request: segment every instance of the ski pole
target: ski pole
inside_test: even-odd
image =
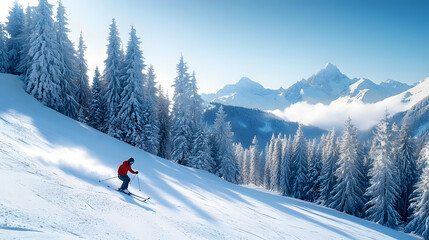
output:
[[[116,176],[102,180],[99,180],[99,182],[101,182],[109,180],[117,177],[118,176]]]
[[[141,191],[139,179],[138,175],[137,174],[137,179],[138,183],[139,191]]]
[[[136,175],[134,175],[130,182],[130,185],[134,179]]]

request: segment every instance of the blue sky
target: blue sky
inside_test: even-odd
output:
[[[170,88],[175,76],[175,66],[182,53],[191,71],[195,70],[199,86],[203,92],[215,92],[226,84],[235,83],[242,77],[246,76],[270,88],[288,87],[294,83],[317,72],[328,62],[337,65],[341,71],[350,77],[366,77],[378,83],[389,78],[408,83],[420,81],[429,76],[429,1],[417,0],[406,1],[352,0],[327,1],[315,0],[308,1],[246,0],[105,0],[63,0],[69,19],[72,41],[76,42],[81,29],[88,48],[87,55],[90,70],[94,69],[96,64],[103,70],[103,62],[106,57],[107,34],[112,17],[116,18],[123,44],[127,43],[130,26],[134,25],[142,41],[142,48],[146,63],[153,64],[159,81],[166,88]],[[11,7],[13,0],[1,0],[0,21],[5,21],[7,9]],[[37,0],[19,0],[24,5],[37,3]],[[55,5],[57,1],[49,1]]]

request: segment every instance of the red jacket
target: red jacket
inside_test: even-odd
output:
[[[137,173],[131,169],[131,165],[128,164],[128,161],[124,161],[122,165],[119,166],[118,171],[118,175],[122,175],[123,176],[127,175],[128,171],[129,171],[134,174]]]

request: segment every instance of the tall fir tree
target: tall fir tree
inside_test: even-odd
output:
[[[172,113],[173,117],[172,134],[172,159],[176,161],[180,164],[187,161],[190,155],[191,150],[192,138],[192,133],[191,124],[192,118],[190,114],[189,107],[190,104],[189,99],[189,90],[188,88],[190,79],[188,71],[188,67],[184,61],[183,56],[181,56],[180,60],[176,67],[177,73],[173,86],[175,90],[174,92],[173,101],[174,103]]]
[[[0,73],[7,73],[9,70],[9,57],[8,52],[6,46],[6,34],[3,29],[3,26],[0,22]]]
[[[21,54],[20,54],[24,45],[24,33],[23,35],[25,18],[24,15],[24,11],[21,5],[15,0],[14,5],[9,12],[8,21],[6,27],[5,25],[5,30],[8,32],[10,37],[6,41],[7,50],[9,59],[9,67],[8,72],[14,74],[22,74],[18,70],[20,62]],[[2,58],[0,52],[0,59]]]
[[[21,36],[22,40],[23,38],[23,43],[21,47],[21,51],[19,52],[20,58],[19,64],[17,67],[17,72],[19,72],[23,77],[25,84],[28,84],[29,77],[30,71],[30,67],[32,63],[31,61],[31,57],[29,53],[31,41],[31,33],[34,29],[35,27],[36,7],[32,7],[28,6],[26,9],[24,17],[24,23],[23,30]]]
[[[314,139],[309,147],[309,154],[311,154],[309,158],[309,172],[308,170],[309,178],[309,184],[307,193],[308,199],[311,202],[315,202],[320,196],[320,176],[322,168],[322,162],[320,145],[316,144],[316,140]]]
[[[422,162],[424,167],[422,173],[421,173],[419,182],[415,186],[416,188],[413,195],[415,196],[412,200],[411,209],[413,209],[413,213],[411,217],[411,220],[405,228],[406,232],[412,232],[416,234],[422,235],[425,240],[429,238],[429,142],[427,142],[420,154],[419,158]]]
[[[264,188],[269,189],[271,188],[271,172],[272,166],[271,168],[272,162],[272,158],[274,150],[275,143],[276,139],[273,133],[269,143],[267,144],[267,148],[265,152],[265,160],[263,176],[263,180]]]
[[[333,191],[336,181],[335,170],[337,169],[338,155],[338,151],[336,141],[336,136],[334,128],[327,136],[324,142],[322,154],[322,171],[320,177],[320,182],[321,186],[320,191],[320,196],[317,202],[327,207],[332,201]]]
[[[63,96],[61,79],[63,75],[63,71],[64,67],[58,42],[56,40],[56,31],[54,26],[54,22],[52,18],[52,5],[49,4],[47,0],[40,0],[33,17],[33,20],[29,42],[28,56],[27,58],[30,64],[25,79],[27,85],[26,89],[28,93],[45,105],[58,111],[62,109],[64,100]]]
[[[282,150],[282,157],[280,165],[280,180],[279,189],[280,193],[284,196],[289,196],[291,193],[291,170],[292,160],[291,153],[292,151],[291,146],[292,148],[291,140],[285,138],[283,139]]]
[[[349,117],[345,124],[344,130],[340,140],[339,149],[339,154],[338,167],[335,172],[337,179],[337,183],[334,188],[334,194],[330,207],[349,214],[359,217],[363,215],[364,211],[365,197],[364,199],[365,185],[365,180],[363,160],[361,156],[357,130],[353,125]]]
[[[119,138],[121,137],[122,133],[120,129],[121,124],[118,118],[118,114],[121,108],[121,104],[122,100],[121,97],[123,84],[121,82],[121,70],[123,58],[123,53],[121,50],[121,43],[118,32],[115,19],[113,19],[110,28],[107,50],[107,58],[105,61],[105,68],[103,76],[104,80],[107,82],[107,87],[105,95],[106,107],[106,124],[105,128],[108,134],[114,137]]]
[[[250,183],[252,183],[257,186],[261,186],[261,174],[260,176],[261,170],[260,153],[259,148],[258,141],[256,136],[255,135],[252,141],[252,144],[249,149],[250,160],[249,173],[249,179]]]
[[[196,134],[194,138],[194,140],[190,160],[188,165],[191,167],[208,171],[212,169],[214,165],[214,162],[210,154],[210,149],[208,143],[208,138],[206,134],[202,128],[200,128],[200,129]]]
[[[297,132],[294,138],[293,147],[293,153],[292,164],[293,162],[292,174],[293,178],[292,183],[292,196],[296,198],[303,199],[307,199],[307,197],[305,189],[308,183],[308,164],[307,147],[307,143],[302,130],[302,126],[300,123]]]
[[[83,40],[82,33],[80,35],[78,48],[77,55],[77,63],[76,67],[77,73],[77,86],[76,99],[80,107],[80,112],[82,112],[84,116],[80,116],[81,120],[88,118],[89,113],[89,109],[91,94],[89,87],[89,82],[87,73],[88,69],[87,63],[85,57],[85,53],[86,47]]]
[[[231,130],[230,122],[225,122],[226,115],[223,110],[223,106],[221,106],[216,114],[216,118],[214,124],[214,129],[215,139],[218,151],[216,155],[216,159],[220,164],[216,170],[216,174],[226,180],[233,183],[240,183],[239,174],[240,176],[237,161],[234,156],[232,145],[232,140],[233,134]]]
[[[156,105],[158,100],[156,95],[157,93],[154,70],[152,66],[150,66],[147,74],[145,79],[145,95],[143,109],[143,149],[146,151],[156,155],[158,151],[159,147],[159,129],[157,116],[156,111]]]
[[[105,113],[105,109],[103,97],[104,93],[101,80],[101,76],[98,67],[96,67],[92,83],[91,94],[91,101],[89,118],[90,122],[89,122],[91,126],[101,131],[103,130],[104,121]]]
[[[397,158],[399,170],[399,177],[400,195],[398,203],[398,212],[401,216],[403,221],[407,221],[410,216],[409,208],[410,206],[410,197],[413,191],[414,186],[417,178],[416,159],[414,154],[415,150],[415,145],[412,139],[409,134],[409,128],[406,122],[403,122],[399,135],[397,142]]]
[[[371,177],[370,182],[371,186],[367,189],[366,194],[370,199],[366,204],[367,206],[366,214],[368,219],[372,221],[392,228],[397,226],[400,222],[400,216],[397,211],[396,207],[399,196],[400,190],[398,183],[399,169],[397,168],[396,161],[393,156],[394,150],[392,134],[392,126],[388,119],[386,114],[385,118],[378,123],[370,152],[370,156],[373,162],[373,166],[369,173]]]
[[[280,177],[280,172],[282,153],[282,146],[281,137],[280,135],[275,139],[274,143],[273,150],[270,160],[270,189],[275,191],[279,191]]]
[[[64,6],[63,6],[61,1],[59,1],[56,18],[57,20],[55,24],[56,33],[56,37],[58,44],[61,58],[62,66],[62,74],[60,79],[60,83],[62,95],[63,103],[62,107],[60,108],[60,112],[72,118],[77,119],[79,114],[79,104],[76,99],[76,82],[77,76],[76,65],[77,61],[76,54],[73,44],[68,37],[69,30],[67,27],[68,24]]]
[[[157,107],[157,116],[159,123],[158,122],[159,130],[159,141],[158,156],[159,156],[165,159],[171,159],[171,124],[170,105],[170,101],[168,95],[163,93],[162,89],[160,89]]]
[[[140,41],[136,34],[136,30],[132,26],[130,34],[130,37],[128,42],[124,65],[124,70],[125,74],[122,78],[122,82],[124,83],[124,88],[121,97],[120,110],[117,116],[117,119],[120,124],[120,131],[119,139],[137,147],[144,149],[143,140],[144,135],[143,128],[144,127],[143,114],[144,101],[143,96],[144,93],[143,88],[143,83],[145,76],[143,72],[145,65],[143,61],[143,56],[139,46]]]

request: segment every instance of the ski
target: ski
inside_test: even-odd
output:
[[[119,192],[120,192],[131,197],[134,197],[132,198],[140,201],[142,202],[145,202],[151,198],[149,197],[144,197],[131,193],[129,193],[129,194],[119,190],[108,185],[107,186],[107,187]]]

